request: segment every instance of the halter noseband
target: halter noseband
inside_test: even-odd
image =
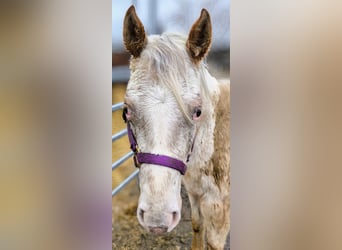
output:
[[[130,143],[130,147],[131,149],[134,153],[134,158],[133,156],[135,166],[139,168],[141,168],[140,167],[142,163],[153,164],[159,165],[177,170],[183,175],[185,174],[186,170],[186,166],[184,162],[180,160],[164,155],[145,153],[140,152],[136,139],[131,128],[130,123],[131,122],[127,121],[127,128],[128,136]],[[189,160],[190,154],[187,157],[187,161]],[[190,152],[191,153],[193,147],[193,143]]]

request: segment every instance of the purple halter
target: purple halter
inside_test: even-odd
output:
[[[140,152],[139,148],[132,130],[129,121],[127,121],[127,128],[130,145],[131,150],[134,152],[134,160],[135,166],[139,168],[142,163],[153,164],[164,166],[170,168],[177,170],[183,175],[185,174],[186,170],[186,165],[181,161],[177,159],[164,155],[145,153]],[[189,156],[188,154],[188,160],[189,158],[190,154]]]

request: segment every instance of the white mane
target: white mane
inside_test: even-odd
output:
[[[190,123],[194,122],[189,116],[183,101],[181,88],[191,88],[191,84],[199,84],[201,96],[201,98],[209,98],[207,82],[208,82],[207,76],[208,76],[207,66],[203,61],[196,65],[192,63],[186,49],[186,37],[179,34],[169,33],[165,33],[161,35],[152,35],[148,37],[148,42],[139,59],[139,63],[153,80],[155,83],[162,84],[172,91],[173,94],[184,115]],[[133,57],[131,65],[131,70],[135,70],[136,65],[135,60]]]

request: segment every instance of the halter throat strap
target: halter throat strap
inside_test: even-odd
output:
[[[169,156],[156,154],[146,153],[140,152],[136,139],[131,128],[130,123],[131,122],[127,121],[127,128],[128,136],[130,143],[130,147],[131,149],[134,153],[134,158],[133,156],[135,166],[139,168],[140,168],[141,164],[145,163],[148,164],[154,164],[174,169],[178,171],[183,175],[185,174],[186,170],[186,164],[182,161],[175,158]],[[192,152],[193,145],[192,143],[192,147],[191,150]],[[190,155],[189,153],[188,158],[189,160]]]

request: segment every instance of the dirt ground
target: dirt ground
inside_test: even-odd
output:
[[[157,236],[150,234],[139,225],[136,215],[138,193],[137,182],[135,181],[115,197],[113,199],[113,212],[112,235],[112,249],[180,249],[190,249],[191,243],[192,233],[190,212],[190,207],[187,200],[183,205],[182,214],[182,220],[173,231],[165,235]],[[183,190],[183,196],[186,195]]]
[[[183,250],[191,248],[192,231],[190,205],[185,189],[182,186],[182,191],[181,193],[183,202],[181,214],[182,218],[180,222],[172,232],[164,235],[156,236],[149,233],[139,225],[136,215],[137,203],[139,194],[137,181],[135,180],[113,198],[112,203],[113,214],[112,219],[112,249],[119,249],[128,250],[132,249],[143,250],[161,249],[170,250]],[[228,236],[225,249],[229,250],[230,241]]]
[[[132,181],[123,191],[113,198],[112,237],[112,249],[134,249],[143,250],[150,249],[183,250],[191,248],[192,231],[191,222],[190,206],[186,192],[182,187],[182,197],[183,201],[182,212],[182,219],[175,229],[171,232],[165,235],[157,236],[150,234],[139,225],[136,215],[138,196],[138,192],[137,181]],[[225,249],[229,249],[229,239],[228,237]]]

